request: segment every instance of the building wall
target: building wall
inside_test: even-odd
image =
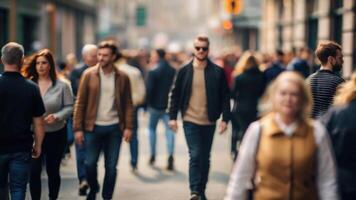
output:
[[[298,48],[304,46],[308,46],[314,50],[315,45],[311,43],[317,44],[318,41],[323,40],[332,40],[336,38],[334,30],[337,30],[332,13],[336,11],[333,7],[333,2],[332,0],[263,0],[262,13],[261,38],[260,36],[261,51],[270,53],[279,48],[281,48],[285,51],[290,51],[294,48]],[[355,68],[356,60],[355,40],[356,36],[355,9],[356,4],[354,0],[343,0],[343,7],[337,10],[342,16],[341,44],[343,48],[344,60],[343,75],[348,78]],[[310,28],[310,19],[314,19],[317,24],[317,33]],[[314,1],[315,1],[315,11],[308,14],[308,9],[310,9]],[[309,38],[313,38],[312,34],[316,34],[316,41],[307,41]],[[279,39],[281,33],[282,43],[279,47]],[[278,12],[282,3],[283,13]],[[280,28],[277,27],[281,24]]]

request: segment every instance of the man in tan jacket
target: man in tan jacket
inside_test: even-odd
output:
[[[98,46],[98,64],[86,70],[81,78],[74,110],[73,127],[75,134],[75,140],[80,145],[85,139],[87,151],[86,152],[86,159],[87,179],[90,187],[90,191],[87,198],[89,200],[94,200],[99,189],[99,185],[97,179],[97,164],[100,153],[103,151],[105,156],[105,173],[104,182],[102,190],[102,198],[106,200],[112,198],[116,180],[116,170],[122,137],[128,143],[131,137],[133,108],[132,103],[130,82],[128,76],[113,66],[117,58],[118,49],[113,41],[103,41]]]

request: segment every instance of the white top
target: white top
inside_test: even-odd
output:
[[[260,125],[258,121],[251,124],[247,130],[243,139],[237,159],[231,175],[227,190],[227,193],[224,199],[227,200],[239,200],[246,199],[246,189],[252,189],[251,179],[255,170],[255,159],[257,143],[260,131]],[[334,200],[338,199],[337,191],[336,172],[335,162],[334,159],[329,138],[326,130],[320,122],[315,121],[313,122],[314,130],[314,134],[317,147],[317,178],[316,176],[318,194],[321,200]],[[292,134],[297,127],[295,122],[289,125],[284,124],[277,116],[275,119],[280,129],[287,135],[287,133]]]
[[[103,70],[100,67],[100,92],[98,109],[95,124],[104,126],[111,125],[115,124],[119,122],[118,114],[117,110],[115,106],[115,73],[113,72],[109,74],[104,74]]]

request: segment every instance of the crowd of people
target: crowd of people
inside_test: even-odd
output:
[[[356,72],[346,82],[340,74],[343,63],[342,47],[333,41],[321,41],[315,51],[315,56],[320,62],[320,69],[313,66],[311,49],[304,47],[287,54],[278,49],[273,56],[247,51],[240,55],[234,52],[222,55],[209,56],[210,42],[207,36],[197,36],[194,40],[192,54],[166,52],[163,48],[154,49],[150,52],[119,49],[114,40],[105,40],[96,45],[87,43],[82,50],[82,61],[78,64],[74,54],[68,54],[65,63],[56,64],[54,56],[49,49],[43,49],[24,59],[24,48],[19,44],[12,42],[2,47],[1,58],[5,70],[0,79],[0,199],[6,199],[21,200],[25,198],[28,182],[32,199],[41,199],[41,172],[44,165],[48,176],[48,197],[52,200],[58,199],[61,184],[60,167],[71,154],[70,145],[74,142],[78,182],[78,195],[94,200],[100,190],[103,200],[112,199],[117,177],[117,166],[122,140],[130,144],[130,163],[132,171],[138,170],[139,154],[139,113],[143,111],[149,114],[148,124],[150,151],[149,165],[156,165],[157,124],[160,120],[164,123],[167,142],[167,170],[174,170],[175,133],[179,128],[177,120],[183,121],[183,130],[189,152],[189,178],[190,200],[207,200],[206,189],[208,181],[213,140],[216,130],[222,134],[228,129],[228,122],[232,123],[231,156],[235,162],[226,193],[225,199],[356,199],[356,186],[353,182],[356,170],[356,158],[353,154],[356,130],[354,121],[356,93]],[[105,175],[102,185],[97,178],[97,165],[100,154],[104,154]]]

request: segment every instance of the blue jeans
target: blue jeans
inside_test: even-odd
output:
[[[105,163],[105,174],[103,187],[102,191],[102,195],[103,199],[112,199],[112,195],[115,187],[117,172],[117,166],[120,149],[122,139],[122,135],[118,124],[106,126],[101,126],[95,125],[94,130],[85,134],[86,146],[86,159],[87,179],[91,190],[90,193],[94,193],[98,190],[97,171],[97,164],[101,151],[105,152],[104,153]]]
[[[169,124],[169,117],[167,113],[163,110],[158,110],[150,107],[149,110],[150,115],[149,122],[149,139],[150,143],[151,155],[154,156],[156,155],[156,131],[157,125],[160,119],[162,119],[165,126],[167,143],[167,147],[169,156],[173,156],[174,150],[175,136],[174,132],[170,129]]]
[[[83,141],[83,144],[79,145],[76,142],[75,145],[76,155],[77,173],[79,181],[80,182],[87,180],[85,161],[86,153],[85,141]]]
[[[214,135],[215,129],[215,125],[199,125],[189,122],[184,122],[183,124],[185,136],[189,151],[189,158],[190,156],[189,165],[189,179],[190,189],[192,193],[197,193],[202,195],[205,193],[206,185],[208,181],[209,170],[210,166],[210,154]]]
[[[31,166],[31,156],[29,152],[20,152],[16,153],[0,154],[0,189],[2,190],[7,187],[9,181],[11,200],[25,200],[26,188],[30,174]]]
[[[138,112],[139,108],[137,106],[134,110],[133,119],[133,123],[132,136],[130,142],[131,163],[131,166],[135,167],[137,166],[138,156]]]

